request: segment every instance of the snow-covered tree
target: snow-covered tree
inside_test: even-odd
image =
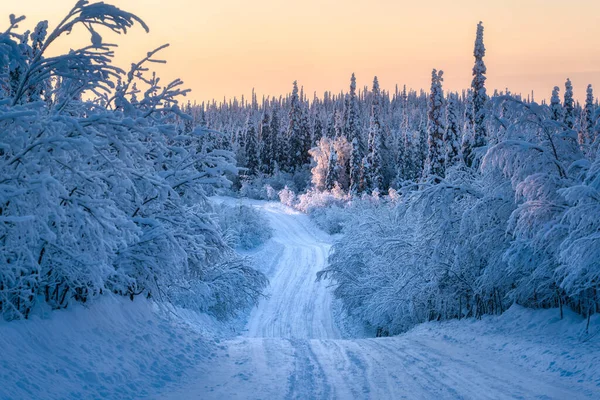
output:
[[[287,130],[287,135],[289,142],[290,149],[289,158],[289,166],[291,170],[295,169],[301,165],[304,158],[303,154],[304,150],[304,136],[302,122],[302,109],[298,93],[297,81],[294,81],[292,95],[290,100],[289,117],[289,122]]]
[[[385,190],[384,179],[384,168],[386,148],[384,133],[381,124],[380,96],[381,96],[379,84],[377,77],[375,76],[372,89],[372,100],[371,115],[369,125],[368,137],[369,141],[368,172],[369,189],[376,189],[381,192]]]
[[[446,169],[459,163],[461,159],[460,154],[460,148],[459,139],[461,132],[459,124],[459,111],[458,96],[455,92],[448,95],[447,116],[447,127],[444,138],[446,152],[445,153],[445,163]]]
[[[253,269],[228,246],[214,221],[206,193],[213,188],[232,184],[224,175],[237,173],[232,152],[208,149],[201,144],[206,131],[200,129],[178,132],[177,121],[194,118],[180,110],[179,98],[187,93],[178,79],[164,85],[148,68],[149,63],[158,61],[157,54],[164,46],[150,52],[126,72],[112,65],[112,46],[105,44],[100,34],[104,28],[123,34],[135,26],[147,27],[138,17],[109,4],[78,1],[65,18],[46,36],[46,23],[39,24],[31,42],[15,31],[24,18],[11,17],[9,29],[0,35],[0,72],[9,64],[18,74],[1,75],[3,89],[0,101],[0,176],[0,314],[7,320],[26,318],[42,302],[55,309],[67,307],[74,302],[90,302],[108,291],[132,298],[140,295],[173,302],[224,318],[257,301],[267,281],[262,274]],[[51,48],[55,40],[81,26],[91,33],[91,45],[62,54]],[[143,93],[136,88],[145,86]]]
[[[550,108],[551,112],[551,116],[552,120],[562,122],[563,120],[563,110],[560,99],[559,94],[559,87],[555,86],[552,92]]]
[[[573,129],[575,125],[574,105],[573,92],[573,88],[570,79],[567,79],[565,83],[564,106],[564,123],[569,129]]]
[[[270,161],[271,165],[270,170],[274,172],[277,168],[285,165],[287,152],[289,148],[287,138],[282,137],[278,106],[276,106],[272,109],[270,121],[270,130],[272,138],[271,145],[271,157]]]
[[[466,94],[465,103],[463,136],[462,134],[461,149],[462,157],[465,164],[470,167],[474,156],[473,154],[475,135],[475,123],[473,103],[473,91],[469,89]]]
[[[257,131],[253,123],[249,120],[247,129],[246,134],[246,143],[245,152],[246,166],[248,169],[247,174],[250,176],[256,176],[259,171],[260,161],[258,143]]]
[[[332,190],[338,182],[339,176],[338,172],[339,168],[337,154],[334,147],[333,143],[331,143],[330,146],[329,156],[327,166],[328,167],[325,182],[325,190]]]
[[[428,123],[428,154],[423,177],[427,178],[432,176],[444,178],[445,174],[445,157],[446,153],[444,139],[446,129],[444,121],[444,109],[445,101],[442,87],[443,77],[443,71],[432,70],[432,80],[429,100]]]
[[[595,123],[594,118],[595,111],[593,89],[591,84],[587,86],[586,93],[586,99],[584,108],[583,112],[581,128],[579,134],[578,139],[579,143],[583,150],[585,154],[590,154],[590,147],[594,141],[594,127]]]
[[[481,21],[478,23],[474,50],[475,64],[473,68],[473,78],[471,86],[472,89],[473,101],[474,139],[473,148],[478,148],[487,145],[487,137],[485,123],[485,106],[487,99],[485,84],[487,70],[483,60],[486,50],[483,41],[484,28]],[[468,156],[472,158],[466,163],[471,167],[472,161],[473,153],[469,151]]]
[[[350,91],[347,100],[345,111],[346,116],[344,134],[346,138],[352,146],[352,151],[350,159],[350,191],[355,194],[360,193],[363,179],[363,160],[365,153],[360,135],[359,114],[358,99],[356,93],[356,80],[354,72],[351,77]]]
[[[274,143],[275,138],[273,134],[272,134],[269,115],[265,110],[263,113],[263,117],[260,124],[260,168],[264,173],[268,174],[272,173],[273,169],[272,161],[275,157],[274,150]]]

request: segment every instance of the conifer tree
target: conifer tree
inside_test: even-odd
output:
[[[583,113],[583,120],[578,139],[580,145],[583,149],[585,153],[588,153],[588,147],[593,143],[594,137],[594,115],[595,111],[594,102],[593,89],[591,84],[588,84],[586,91],[586,99],[584,108]]]
[[[292,171],[301,165],[303,160],[304,141],[301,124],[302,124],[302,113],[301,106],[298,94],[298,90],[297,81],[294,81],[292,95],[290,100],[289,121],[287,132],[287,136],[290,144],[289,161],[288,168]]]
[[[417,140],[415,151],[413,154],[415,166],[416,170],[418,174],[418,178],[422,176],[425,168],[425,164],[428,157],[428,120],[427,116],[421,118],[416,135],[416,142]]]
[[[242,165],[246,165],[246,133],[249,126],[249,116],[246,123],[246,125],[242,128],[237,129],[237,135],[235,135],[235,146],[238,164],[244,166]]]
[[[422,159],[419,148],[420,140],[420,133],[413,131],[407,131],[405,137],[405,148],[406,153],[404,165],[405,173],[405,179],[409,181],[416,181],[420,178],[422,169],[420,164]]]
[[[380,107],[380,89],[377,77],[375,76],[372,91],[372,101],[371,114],[369,128],[369,154],[367,160],[367,164],[363,163],[363,168],[368,167],[366,171],[367,176],[367,189],[378,189],[380,192],[384,190],[384,154],[386,149],[385,140],[381,126]]]
[[[374,188],[374,182],[372,181],[372,177],[370,173],[371,169],[370,162],[367,156],[364,156],[361,161],[359,177],[358,190],[359,193],[370,193]]]
[[[338,180],[338,168],[339,170],[337,155],[333,142],[331,142],[330,147],[330,152],[328,162],[328,166],[325,185],[327,190],[332,190]]]
[[[307,107],[304,102],[300,102],[301,110],[301,114],[299,130],[300,140],[300,153],[298,161],[298,167],[310,163],[310,156],[309,151],[312,146],[312,141],[310,129],[310,121]]]
[[[473,78],[471,87],[473,91],[474,132],[474,139],[473,148],[485,146],[487,141],[486,137],[485,118],[485,106],[487,99],[485,84],[487,70],[483,59],[486,51],[483,40],[484,27],[480,21],[477,28],[474,50],[475,64],[473,68]]]
[[[561,102],[560,103],[559,90],[560,90],[558,86],[555,86],[552,92],[550,108],[551,112],[551,119],[555,121],[561,121],[563,120],[562,115],[562,111],[563,113]]]
[[[337,114],[338,113],[334,112],[334,115],[331,115],[326,118],[326,123],[325,136],[330,139],[332,139],[336,137],[336,132],[335,121]]]
[[[564,106],[564,123],[569,129],[573,129],[575,121],[574,110],[573,89],[571,81],[567,78],[565,83]]]
[[[271,147],[271,157],[270,161],[271,165],[270,169],[273,171],[285,165],[286,156],[287,154],[286,149],[288,141],[282,136],[279,115],[279,108],[277,104],[271,109],[270,130],[272,138]]]
[[[356,94],[356,79],[353,72],[351,79],[350,92],[347,98],[347,103],[345,129],[344,133],[347,139],[352,145],[352,151],[350,161],[350,190],[352,194],[360,194],[363,185],[362,183],[364,174],[363,167],[363,162],[364,152],[362,146],[360,135],[358,102]]]
[[[253,123],[249,119],[249,125],[246,134],[246,166],[248,169],[247,176],[257,176],[259,169],[259,159],[258,144],[257,131]]]
[[[455,92],[448,95],[447,116],[447,127],[444,139],[446,151],[445,158],[445,169],[455,165],[457,165],[460,161],[460,147],[458,139],[460,134],[459,119],[459,111],[458,96]]]
[[[315,115],[314,120],[312,140],[312,147],[316,146],[320,139],[325,136],[324,134],[325,128],[323,124],[323,122],[319,115]]]
[[[429,100],[428,123],[428,155],[424,172],[424,177],[434,176],[445,177],[445,157],[444,134],[445,130],[443,118],[444,99],[442,86],[443,78],[443,71],[432,70],[432,79],[431,90]]]
[[[269,115],[265,110],[263,116],[260,127],[260,158],[261,160],[260,165],[261,169],[264,173],[268,174],[272,173],[272,168],[271,161],[274,156],[272,151],[273,147],[273,142],[274,138],[271,132],[271,129]]]
[[[406,110],[403,110],[402,116],[402,120],[397,137],[397,141],[396,166],[396,180],[400,183],[407,179],[408,172],[407,159],[411,157],[410,150],[408,147],[410,144],[407,137],[410,133],[408,123],[408,116]]]
[[[472,167],[473,156],[472,154],[474,146],[474,125],[475,121],[474,117],[473,96],[473,92],[470,88],[467,92],[465,100],[464,125],[461,146],[462,159],[468,167]]]
[[[362,172],[362,159],[360,149],[360,145],[358,142],[358,138],[354,138],[354,139],[351,143],[350,170],[350,185],[349,189],[351,193],[355,195],[359,194],[361,190]]]
[[[354,72],[351,77],[351,81],[350,90],[349,94],[347,98],[347,108],[345,111],[346,120],[345,121],[345,135],[348,141],[352,142],[355,138],[359,138],[358,142],[360,143],[360,130],[359,111],[358,99],[356,93],[356,80]],[[361,153],[364,153],[361,148]]]

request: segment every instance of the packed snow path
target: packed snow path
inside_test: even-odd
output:
[[[572,399],[593,397],[593,390],[577,390],[544,374],[540,376],[501,358],[497,352],[440,340],[425,335],[370,339],[343,340],[332,315],[332,294],[326,282],[315,282],[316,273],[324,267],[331,244],[331,238],[316,228],[307,217],[279,204],[243,200],[262,209],[268,216],[274,231],[271,249],[263,252],[269,259],[262,260],[270,279],[268,295],[251,314],[246,331],[238,338],[222,342],[210,361],[193,373],[189,383],[160,398],[185,399],[343,399],[500,399],[509,398]]]

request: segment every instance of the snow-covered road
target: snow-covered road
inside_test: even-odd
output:
[[[316,228],[306,216],[275,203],[250,202],[267,214],[274,230],[271,248],[257,255],[266,257],[262,261],[271,281],[269,294],[251,314],[246,330],[241,337],[221,342],[209,361],[194,372],[186,384],[160,398],[185,399],[454,399],[497,399],[512,398],[563,399],[594,398],[594,387],[575,387],[550,375],[515,364],[500,352],[426,334],[409,334],[391,338],[342,340],[332,312],[332,296],[326,282],[315,282],[316,273],[324,267],[331,244],[331,238]]]

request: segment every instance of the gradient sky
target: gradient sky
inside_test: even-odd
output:
[[[164,79],[181,78],[192,91],[190,99],[201,101],[249,94],[254,86],[258,94],[278,95],[291,91],[292,81],[297,79],[311,98],[314,92],[347,90],[351,73],[356,72],[359,87],[370,85],[375,74],[384,89],[393,90],[395,83],[416,89],[429,88],[432,67],[444,70],[445,90],[458,90],[470,86],[475,32],[478,20],[484,21],[488,92],[508,87],[512,92],[529,93],[533,90],[538,101],[549,96],[553,86],[558,85],[562,90],[567,76],[573,81],[576,99],[583,101],[587,84],[591,83],[600,95],[600,0],[499,0],[494,2],[477,0],[438,0],[416,1],[390,0],[305,0],[301,1],[249,0],[104,0],[139,16],[151,27],[148,35],[139,27],[123,37],[105,34],[107,41],[119,44],[116,60],[122,68],[143,57],[146,51],[165,43],[172,44],[162,55],[169,63],[158,70]],[[48,19],[52,28],[72,7],[74,0],[33,0],[11,1],[1,0],[0,13],[6,27],[9,13],[28,16],[22,27],[32,28],[38,20]],[[52,50],[58,52],[88,41],[89,35],[84,29],[62,39]]]

